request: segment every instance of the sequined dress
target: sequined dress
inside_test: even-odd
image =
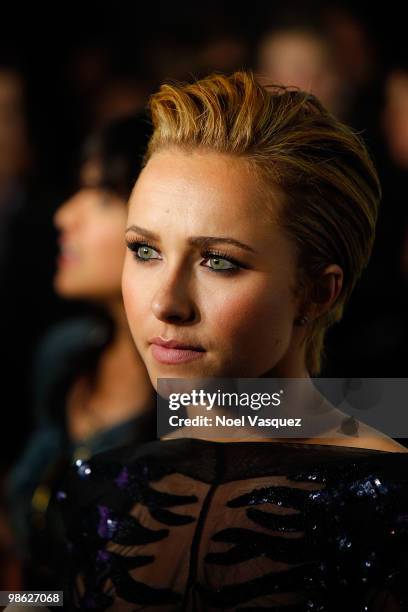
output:
[[[408,454],[347,447],[292,443],[239,442],[221,443],[193,439],[149,443],[137,451],[129,447],[101,454],[89,463],[78,464],[58,495],[66,524],[71,569],[65,596],[69,610],[78,608],[119,611],[163,611],[270,610],[278,612],[361,612],[376,611],[402,612],[408,610]]]

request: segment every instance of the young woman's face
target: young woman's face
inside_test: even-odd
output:
[[[175,149],[154,154],[142,172],[131,195],[126,237],[128,245],[122,283],[126,311],[136,345],[145,362],[154,385],[158,377],[258,377],[275,371],[276,376],[284,370],[283,365],[296,358],[298,350],[294,320],[298,314],[298,301],[294,293],[297,266],[295,247],[266,210],[265,198],[271,196],[262,191],[260,181],[243,160],[211,152],[187,153]],[[175,346],[161,346],[166,341]]]
[[[84,187],[59,208],[54,219],[56,227],[60,232],[59,241],[60,251],[54,283],[55,290],[60,295],[67,298],[86,299],[104,302],[120,299],[121,283],[121,276],[125,251],[123,235],[126,225],[127,210],[125,201],[97,187]]]

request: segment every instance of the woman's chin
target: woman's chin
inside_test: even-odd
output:
[[[72,279],[67,278],[57,275],[54,279],[53,285],[55,293],[62,299],[73,300],[82,300],[97,301],[97,296],[92,295],[92,293],[88,287],[84,287],[82,283],[79,283]]]
[[[54,279],[53,285],[55,293],[60,297],[66,299],[72,299],[70,298],[76,299],[79,297],[78,292],[78,288],[75,283],[70,282],[69,279],[64,278],[62,275],[57,275]]]
[[[157,391],[158,379],[193,379],[218,378],[224,375],[216,369],[200,367],[197,362],[193,362],[186,364],[171,365],[154,363],[147,361],[146,363],[148,371],[152,384]]]

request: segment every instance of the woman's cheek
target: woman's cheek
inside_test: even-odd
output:
[[[136,344],[139,340],[139,336],[143,336],[147,321],[151,312],[151,302],[152,288],[145,274],[135,266],[144,265],[133,262],[133,255],[129,252],[126,256],[122,279],[122,292],[126,314],[128,319],[130,328]]]
[[[137,296],[138,298],[136,282],[137,284],[137,277],[135,282],[134,274],[132,274],[132,267],[131,254],[128,252],[126,256],[122,276],[122,294],[126,313],[130,328],[133,334],[133,330],[138,328],[137,327]]]
[[[137,279],[133,278],[126,274],[123,279],[122,288],[122,292],[127,316],[131,327],[136,327],[141,316],[140,312],[141,310],[141,305],[140,301],[142,293],[140,290],[140,286],[137,282]]]
[[[105,218],[104,223],[97,224],[94,232],[89,232],[84,241],[86,245],[89,261],[93,261],[94,268],[99,270],[99,278],[117,282],[121,277],[125,254],[125,249],[123,237],[123,227],[117,223],[116,219],[109,225]]]
[[[291,304],[285,304],[286,295],[278,292],[268,292],[249,289],[236,295],[233,291],[227,296],[213,304],[211,308],[211,335],[226,352],[234,354],[236,360],[241,355],[243,359],[253,362],[264,360],[265,355],[272,359],[274,354],[279,354],[283,352],[290,341],[291,321]]]

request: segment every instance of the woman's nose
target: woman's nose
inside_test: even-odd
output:
[[[184,324],[193,322],[198,318],[198,313],[190,291],[189,279],[183,274],[174,273],[171,277],[167,277],[157,291],[152,302],[152,311],[156,318],[163,322]]]
[[[67,200],[59,207],[55,213],[53,218],[55,227],[60,230],[65,230],[70,228],[78,219],[78,214],[79,210],[77,197],[73,196]]]

